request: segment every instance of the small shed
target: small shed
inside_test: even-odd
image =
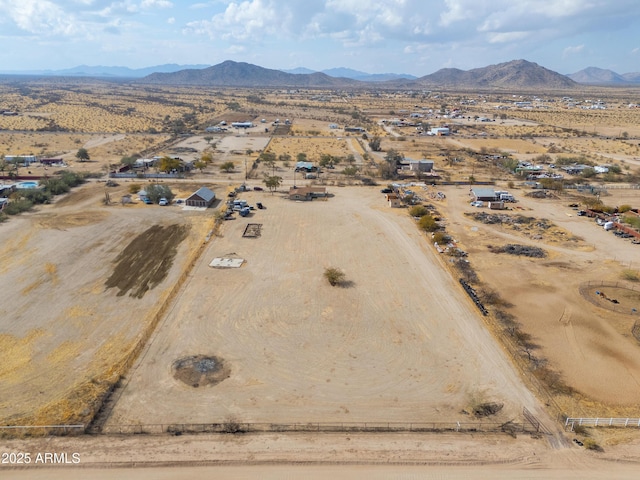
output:
[[[199,189],[185,200],[185,205],[193,207],[209,207],[214,202],[215,198],[215,193],[206,187],[203,187]]]
[[[393,193],[391,194],[386,194],[386,199],[388,203],[389,207],[396,208],[401,207],[402,203],[400,198],[397,194]]]

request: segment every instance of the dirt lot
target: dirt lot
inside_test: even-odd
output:
[[[198,216],[174,208],[122,206],[118,204],[106,207],[101,202],[105,188],[96,182],[75,190],[52,205],[40,207],[33,213],[13,218],[0,226],[0,273],[5,301],[0,306],[0,348],[4,354],[0,369],[0,419],[5,423],[54,423],[85,420],[97,398],[122,367],[123,361],[160,309],[186,266],[191,252],[201,243],[210,225],[202,215]]]
[[[560,372],[565,382],[590,399],[582,402],[566,397],[562,401],[567,413],[576,416],[604,416],[606,411],[612,414],[634,413],[640,391],[640,348],[631,333],[631,328],[638,317],[613,311],[595,306],[580,295],[578,288],[585,281],[623,281],[621,274],[626,269],[638,270],[640,259],[640,247],[604,231],[588,218],[576,216],[576,211],[566,205],[577,200],[564,196],[557,199],[535,199],[524,196],[525,191],[511,190],[518,197],[517,210],[505,213],[524,215],[546,220],[567,231],[566,235],[540,238],[499,225],[487,225],[473,220],[463,214],[484,210],[469,206],[468,188],[448,187],[446,203],[442,205],[443,214],[449,219],[449,230],[469,254],[469,258],[482,280],[497,290],[504,299],[513,304],[508,310],[532,337],[535,354],[548,359],[552,367]],[[540,246],[548,252],[548,258],[531,258],[492,253],[488,247],[498,247],[510,243]],[[612,190],[612,197],[602,197],[606,204],[637,203],[637,190]],[[572,235],[582,240],[569,241]],[[595,286],[591,290],[605,290]]]
[[[523,405],[535,409],[536,403],[485,328],[476,310],[456,282],[445,271],[407,214],[386,208],[378,189],[340,188],[329,201],[293,202],[266,193],[252,192],[242,195],[251,202],[262,201],[268,209],[255,211],[251,218],[225,222],[222,236],[209,244],[174,307],[158,330],[140,364],[129,375],[108,424],[213,422],[234,419],[241,422],[269,422],[392,421],[396,422],[451,421],[469,419],[460,411],[485,400],[505,403],[497,419],[511,419],[520,414]],[[178,359],[193,355],[213,355],[225,361],[231,376],[213,387],[193,388],[173,378],[170,365]],[[349,284],[343,288],[331,288],[322,277],[324,267],[337,266],[345,271]],[[211,269],[207,264],[218,255],[246,259],[241,269]],[[254,239],[241,238],[247,222],[263,224],[261,237]]]

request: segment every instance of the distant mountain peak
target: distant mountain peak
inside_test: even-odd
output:
[[[465,71],[453,68],[442,69],[432,74],[419,78],[417,82],[423,85],[482,88],[573,88],[577,85],[574,81],[563,75],[545,68],[535,63],[522,59],[511,61]]]

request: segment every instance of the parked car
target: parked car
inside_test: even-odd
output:
[[[473,203],[472,201],[470,205],[474,207],[482,207],[484,203],[481,201],[474,201]]]
[[[237,196],[236,195],[236,192],[234,191],[230,191],[232,192],[229,192],[227,196],[232,198],[233,197]]]
[[[169,201],[165,197],[161,197],[163,198],[160,198],[159,203],[160,206],[165,206],[169,205]]]
[[[263,188],[259,186],[256,186],[252,188],[254,189],[252,190],[257,191],[263,191]]]
[[[384,194],[388,194],[393,193],[393,190],[389,188],[383,188],[385,189],[381,189],[380,192]]]
[[[586,215],[586,211],[582,210],[580,210],[577,212],[577,216],[584,216]]]
[[[153,202],[148,197],[144,197],[143,200],[144,203],[147,204],[153,204]]]

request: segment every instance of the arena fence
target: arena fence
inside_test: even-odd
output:
[[[620,282],[590,281],[581,284],[579,287],[579,291],[584,298],[591,303],[601,308],[603,308],[620,313],[624,313],[634,315],[638,313],[638,311],[634,309],[631,310],[618,304],[610,302],[600,302],[590,294],[590,291],[594,289],[611,288],[622,288],[636,292],[640,292],[640,286],[636,285],[630,285],[626,283]]]
[[[640,418],[567,418],[565,422],[565,429],[574,430],[575,426],[596,427],[633,427],[640,428]]]

